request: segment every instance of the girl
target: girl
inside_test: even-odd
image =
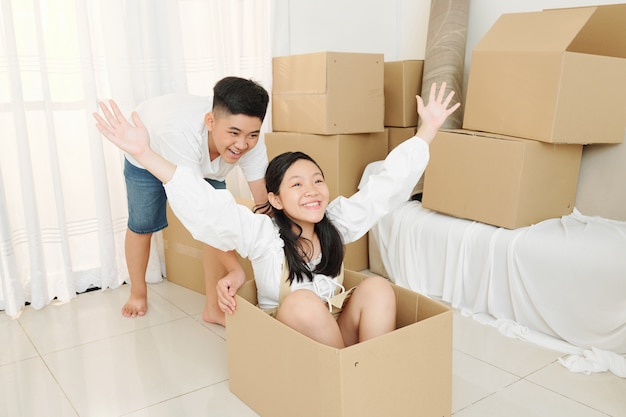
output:
[[[287,325],[321,343],[340,348],[367,340],[395,329],[395,296],[388,281],[380,277],[372,277],[365,280],[354,289],[345,303],[335,301],[337,295],[345,299],[347,295],[341,285],[343,253],[343,245],[359,239],[384,215],[405,201],[426,167],[429,157],[428,146],[447,117],[459,107],[460,102],[448,108],[454,92],[445,95],[446,83],[439,88],[432,83],[428,105],[417,95],[418,108],[421,124],[416,136],[396,147],[386,158],[379,173],[370,177],[365,186],[350,198],[339,197],[329,203],[329,191],[321,169],[309,156],[298,152],[281,154],[271,161],[266,172],[266,183],[269,205],[265,207],[270,216],[251,212],[248,208],[236,204],[229,191],[214,189],[185,165],[176,167],[150,149],[149,136],[138,115],[133,112],[131,125],[123,116],[115,103],[110,101],[111,109],[100,103],[104,118],[94,112],[97,129],[114,144],[132,156],[163,182],[171,206],[175,214],[196,239],[224,251],[235,250],[252,261],[257,287],[259,306]],[[218,282],[218,303],[224,312],[232,314],[236,308],[234,294],[244,282],[228,276]],[[332,313],[334,303],[340,309],[335,309],[336,320]]]

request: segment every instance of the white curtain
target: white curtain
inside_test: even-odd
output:
[[[89,287],[116,288],[127,279],[123,245],[127,217],[121,153],[103,139],[94,126],[93,114],[98,100],[114,98],[126,115],[143,100],[166,93],[183,92],[211,96],[214,83],[228,74],[255,79],[271,92],[271,61],[275,18],[276,0],[0,0],[0,308],[11,316],[16,316],[27,302],[38,310],[54,299],[68,301]],[[147,281],[159,281],[163,270],[160,241],[157,233]]]

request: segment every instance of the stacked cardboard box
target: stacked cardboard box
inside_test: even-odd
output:
[[[369,162],[384,159],[387,152],[387,133],[384,128],[384,63],[382,54],[322,52],[278,57],[273,58],[272,120],[273,132],[265,135],[269,159],[286,151],[301,151],[307,153],[321,165],[330,189],[331,199],[340,195],[348,197],[356,192],[361,175]],[[347,245],[344,264],[347,269],[363,270],[368,268],[367,236]]]
[[[598,143],[620,143],[624,138],[626,106],[626,40],[623,29],[626,16],[626,4],[621,4],[502,15],[475,48],[472,57],[462,131],[441,131],[431,146],[431,160],[425,174],[423,206],[448,214],[511,229],[530,225],[546,219],[571,214],[574,205],[583,144]]]

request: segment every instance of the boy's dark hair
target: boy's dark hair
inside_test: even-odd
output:
[[[301,228],[286,216],[284,212],[273,207],[268,202],[263,205],[255,208],[255,212],[262,212],[272,216],[279,228],[280,235],[284,242],[284,251],[289,269],[289,280],[291,285],[294,279],[298,282],[303,282],[305,275],[309,281],[313,281],[313,273],[326,275],[330,277],[335,277],[339,275],[344,255],[344,248],[341,236],[336,228],[325,214],[321,221],[315,225],[315,231],[320,241],[321,251],[321,260],[313,272],[309,269],[303,255],[304,251],[300,240],[301,236]],[[267,191],[278,195],[280,185],[283,180],[286,171],[297,161],[303,159],[312,162],[322,171],[318,164],[309,156],[301,152],[285,152],[272,159],[268,165],[265,178]],[[300,232],[295,233],[294,228]]]
[[[259,84],[251,80],[233,76],[229,76],[222,79],[216,83],[213,90],[214,94],[213,101],[213,112],[220,111],[225,111],[230,114],[235,115],[242,114],[259,118],[262,122],[266,114],[269,98],[267,91]]]

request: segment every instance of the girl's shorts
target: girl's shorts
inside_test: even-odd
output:
[[[351,295],[353,291],[356,287],[352,287],[344,292],[336,295],[329,299],[324,301],[328,306],[330,312],[336,320],[337,320]],[[263,309],[266,313],[275,318],[277,314],[279,307],[277,307],[270,309]]]

